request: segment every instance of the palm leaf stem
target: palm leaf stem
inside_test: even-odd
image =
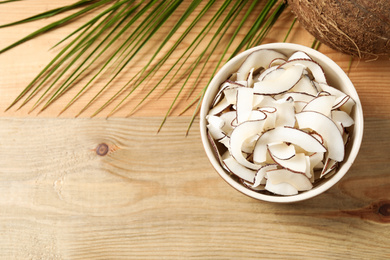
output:
[[[293,27],[295,24],[297,20],[297,19],[295,16],[289,28],[283,41],[283,42],[287,42],[286,41],[291,32]]]

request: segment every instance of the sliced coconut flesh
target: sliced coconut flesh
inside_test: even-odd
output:
[[[297,59],[305,59],[312,60],[310,56],[306,53],[302,51],[296,51],[298,52],[294,52],[288,59],[289,61]]]
[[[238,164],[237,160],[232,157],[229,157],[225,159],[224,158],[223,162],[230,172],[236,175],[240,178],[249,182],[253,183],[255,177],[256,171],[249,169],[243,166],[239,163]]]
[[[309,152],[325,152],[326,150],[324,146],[315,138],[309,134],[303,131],[294,128],[288,127],[278,127],[264,133],[259,138],[254,149],[253,158],[254,162],[258,163],[262,163],[266,161],[267,153],[267,144],[271,143],[280,142],[285,142],[294,144]]]
[[[272,157],[277,158],[281,160],[284,160],[291,159],[295,154],[296,153],[294,145],[288,144],[283,142],[279,142],[277,143],[272,143],[267,145],[268,150],[272,156]]]
[[[319,96],[311,100],[302,110],[303,111],[312,111],[317,112],[329,117],[331,113],[331,111],[335,101],[335,97],[330,95],[325,95],[327,96]]]
[[[274,60],[278,58],[284,59],[288,58],[283,54],[279,52],[272,50],[266,49],[262,49],[260,50],[252,52],[249,56],[248,54],[248,56],[240,67],[237,72],[237,81],[240,81],[247,80],[248,76],[249,73],[251,69],[257,70],[260,68],[268,68],[269,64]]]
[[[216,115],[220,113],[226,109],[231,105],[226,98],[225,96],[223,99],[219,101],[216,105],[209,110],[208,114],[211,115]]]
[[[293,66],[301,66],[305,68],[305,70],[310,72],[316,82],[323,83],[327,83],[326,79],[325,74],[321,66],[316,62],[311,59],[292,59],[294,60],[289,60],[285,63],[279,66],[279,68],[283,68],[286,69]]]
[[[265,189],[272,193],[285,196],[289,196],[298,194],[298,190],[295,187],[288,183],[284,183],[274,184],[270,181],[267,181],[266,186],[265,184]]]
[[[290,170],[290,171],[304,174],[307,170],[306,156],[302,153],[298,153],[293,156],[293,157],[286,159],[281,159],[275,156],[270,152],[270,154],[273,160],[279,165],[283,168],[286,169]]]
[[[291,185],[296,189],[300,191],[310,190],[312,188],[312,184],[308,178],[304,174],[298,173],[293,172],[286,169],[278,169],[274,170],[271,170],[267,172],[267,180],[276,185],[282,183],[287,183]]]
[[[219,117],[222,119],[224,123],[221,129],[222,129],[225,134],[226,132],[226,135],[230,136],[232,131],[233,131],[234,127],[233,122],[236,118],[237,115],[235,111],[229,111],[225,113],[222,113]]]
[[[294,127],[295,123],[295,115],[294,117],[295,111],[294,104],[293,100],[290,99],[283,102],[276,102],[276,108],[277,112],[276,116],[275,127],[284,126],[290,127]]]
[[[295,101],[293,102],[303,102],[307,103],[314,99],[315,97],[315,95],[307,94],[309,93],[295,92],[286,92],[288,93],[278,94],[280,95],[275,95],[274,98],[278,100],[286,100],[290,98],[291,98]]]
[[[255,170],[259,169],[263,165],[255,164],[250,162],[243,156],[242,149],[243,144],[246,140],[255,136],[263,131],[264,120],[257,121],[247,121],[237,126],[232,132],[230,139],[230,152],[233,158],[237,160],[237,162],[246,167]]]
[[[263,81],[266,76],[277,69],[278,67],[279,66],[274,66],[272,67],[271,67],[263,71],[259,76],[257,80],[258,81]]]
[[[296,92],[305,93],[311,95],[315,95],[319,92],[318,91],[313,83],[307,75],[303,75],[300,79],[293,87],[291,90],[292,92]]]
[[[277,165],[273,164],[270,164],[268,165],[263,166],[256,172],[253,185],[252,183],[247,183],[247,184],[250,188],[255,189],[259,187],[260,185],[264,185],[266,184],[266,180],[265,178],[267,171],[277,169]]]
[[[237,105],[236,109],[237,113],[237,123],[239,124],[248,120],[251,115],[252,110],[253,96],[253,89],[244,87],[243,88],[239,88],[237,91]]]
[[[305,111],[300,113],[295,116],[300,129],[310,129],[316,131],[324,140],[325,145],[327,148],[329,158],[333,159],[339,162],[343,160],[344,156],[344,144],[342,136],[338,128],[334,122],[328,117],[320,113],[316,112],[309,111]]]
[[[349,96],[345,96],[345,97],[337,99],[336,99],[335,103],[336,103],[333,107],[334,111],[336,109],[339,109],[349,114],[351,114],[352,108],[354,107],[355,103],[353,99]]]
[[[286,69],[277,69],[271,72],[261,81],[254,83],[254,93],[259,94],[277,94],[285,92],[294,87],[294,85],[300,80],[303,71],[303,67],[299,66],[292,66]]]

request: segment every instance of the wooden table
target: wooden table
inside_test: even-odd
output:
[[[390,86],[390,61],[384,58],[369,62],[353,60],[349,75],[359,94],[364,110],[365,122],[364,139],[356,162],[339,184],[323,194],[307,201],[294,204],[272,204],[251,199],[230,188],[216,173],[206,157],[201,144],[197,118],[188,136],[184,136],[194,108],[178,116],[188,100],[183,97],[158,135],[157,130],[176,93],[172,90],[158,100],[154,97],[129,117],[125,117],[131,102],[112,117],[106,119],[104,112],[91,120],[89,110],[76,119],[74,115],[83,106],[84,98],[60,116],[56,116],[72,94],[66,95],[42,113],[28,113],[29,108],[4,110],[17,95],[60,49],[47,50],[56,42],[79,25],[80,21],[44,35],[0,55],[0,259],[239,259],[243,258],[290,259],[390,259]],[[72,1],[59,1],[38,0],[11,3],[0,5],[0,24],[35,14]],[[54,19],[45,20],[0,30],[0,47],[7,45],[24,35]],[[292,14],[287,9],[264,42],[282,41],[292,20]],[[296,23],[287,41],[310,46],[314,38]],[[351,58],[322,45],[319,50],[334,60],[347,72]],[[197,96],[208,79],[204,77],[195,91]],[[114,85],[118,87],[127,79],[122,79]],[[135,96],[132,102],[140,100],[142,96]]]

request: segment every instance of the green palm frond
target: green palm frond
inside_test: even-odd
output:
[[[178,89],[161,125],[171,113],[179,99],[184,96],[188,103],[187,109],[192,106],[196,106],[191,120],[190,126],[196,115],[201,101],[208,84],[202,87],[196,97],[192,97],[201,79],[207,76],[210,80],[222,63],[226,61],[241,51],[260,44],[286,7],[285,0],[247,0],[207,1],[195,0],[191,1],[175,0],[168,1],[156,0],[81,0],[72,4],[44,12],[19,21],[1,25],[0,28],[8,27],[51,17],[68,12],[72,13],[43,27],[0,50],[0,54],[40,35],[64,26],[83,17],[91,18],[53,47],[63,46],[58,53],[10,104],[9,109],[19,103],[19,108],[31,102],[33,97],[37,97],[30,111],[37,109],[44,110],[74,87],[79,88],[60,113],[66,110],[76,102],[87,92],[91,90],[97,80],[104,80],[103,84],[83,107],[76,116],[83,113],[114,85],[115,80],[126,72],[129,79],[96,110],[90,115],[94,116],[106,110],[111,104],[112,108],[106,116],[111,116],[128,103],[131,96],[142,88],[143,97],[129,111],[129,115],[139,108],[157,91],[162,95],[174,87]],[[134,65],[144,53],[149,53],[140,69],[134,71]],[[148,51],[148,43],[159,41],[152,51]],[[0,4],[10,3],[18,0],[0,1]],[[211,58],[216,56],[220,57],[215,62],[211,62]],[[162,28],[167,32],[165,36],[161,37]],[[152,78],[156,83],[149,86]],[[253,25],[247,23],[254,20]],[[286,36],[291,30],[294,20]],[[158,74],[163,70],[163,75]]]

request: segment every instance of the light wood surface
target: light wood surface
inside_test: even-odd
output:
[[[282,205],[262,202],[246,197],[230,187],[215,173],[201,146],[198,117],[187,137],[185,133],[194,107],[183,116],[177,116],[188,101],[184,97],[158,135],[157,130],[175,94],[174,89],[157,102],[148,102],[131,117],[125,117],[132,104],[131,102],[111,118],[106,119],[104,113],[90,120],[88,111],[75,120],[74,116],[82,105],[82,100],[61,116],[57,116],[70,94],[42,113],[28,113],[28,108],[4,110],[17,95],[59,50],[47,51],[51,46],[77,26],[77,22],[31,41],[0,56],[0,259],[256,259],[390,259],[390,90],[390,61],[384,58],[370,62],[354,60],[349,75],[359,94],[363,105],[365,120],[364,140],[356,162],[340,183],[323,194],[304,202]],[[0,24],[31,15],[71,1],[34,0],[0,5]],[[16,27],[0,29],[0,49],[47,22],[41,21]],[[266,40],[270,42],[282,40],[290,24],[292,16],[287,10]],[[314,39],[297,24],[287,41],[310,46]],[[321,45],[320,50],[347,71],[350,58]],[[126,79],[122,79],[113,87],[119,87]],[[201,84],[193,95],[201,91]],[[141,97],[134,96],[133,103]]]

